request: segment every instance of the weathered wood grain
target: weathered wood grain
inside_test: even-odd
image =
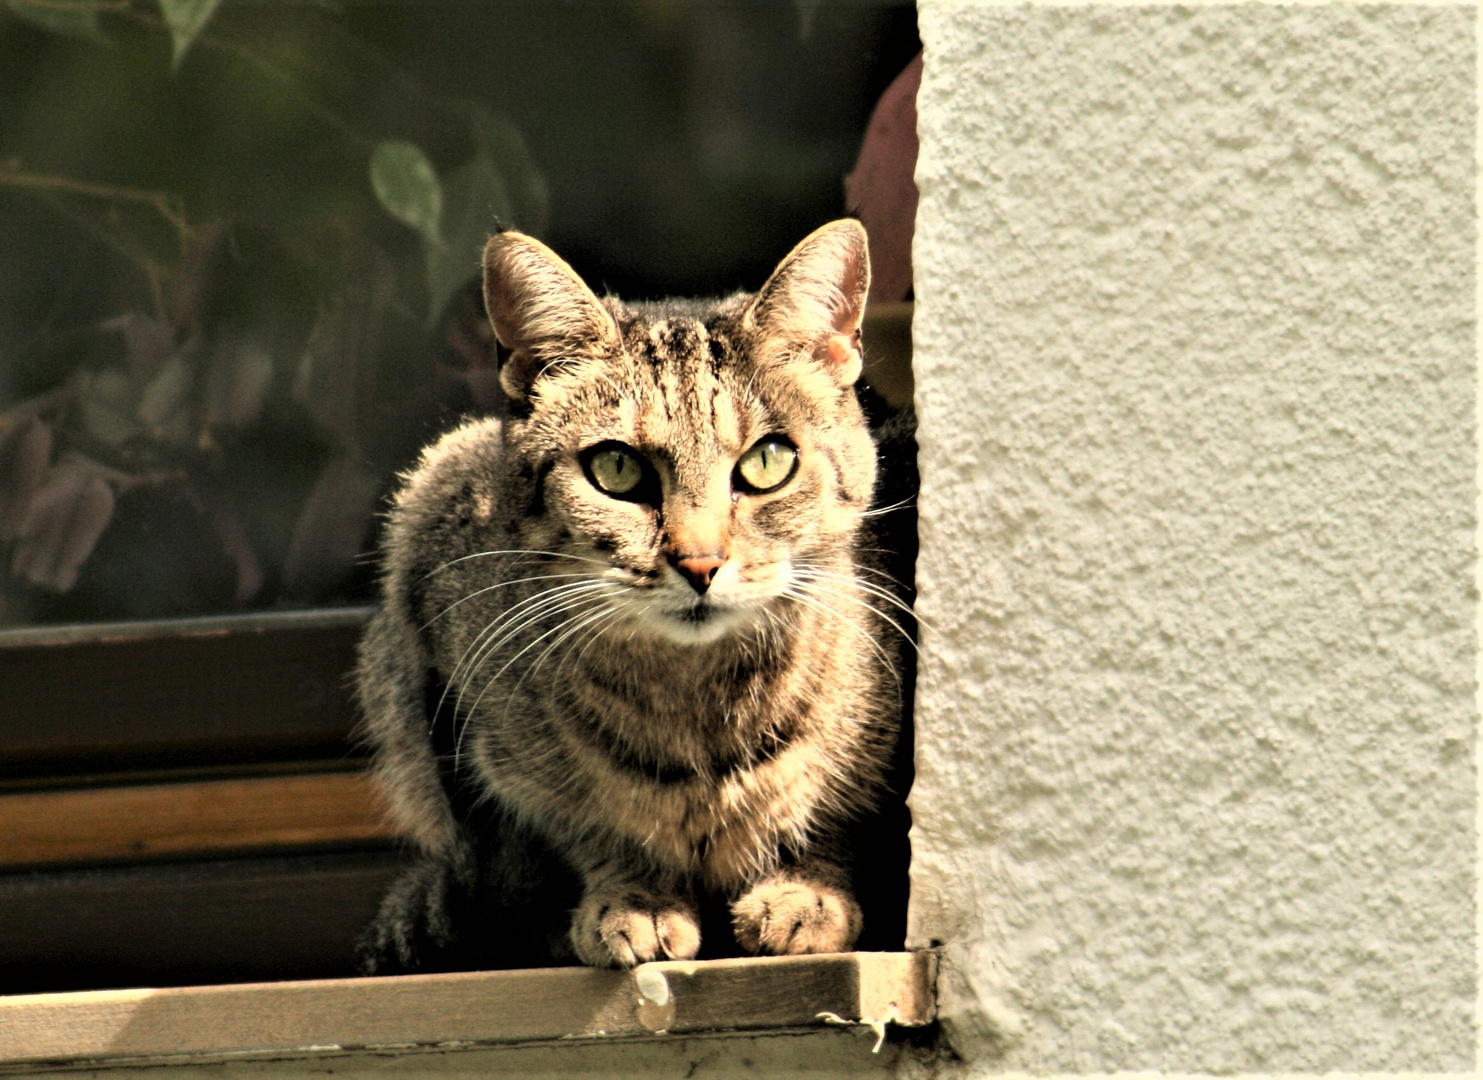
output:
[[[0,779],[69,775],[118,769],[344,755],[355,714],[347,677],[354,664],[354,647],[369,609],[361,608],[0,631]]]
[[[932,1021],[932,954],[878,953],[648,964],[628,973],[576,968],[21,996],[0,999],[0,1069],[171,1059],[206,1060],[253,1054],[304,1056],[364,1049],[469,1046],[563,1039],[731,1031],[803,1029],[836,1022],[919,1025]]]
[[[364,772],[325,773],[0,794],[0,867],[6,868],[330,844],[391,840],[395,833],[376,801],[370,780]]]

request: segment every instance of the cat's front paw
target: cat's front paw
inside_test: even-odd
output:
[[[578,958],[589,966],[630,968],[640,963],[664,959],[690,960],[696,956],[700,943],[699,918],[694,908],[685,901],[631,892],[586,896],[574,914],[570,937]]]
[[[781,955],[848,951],[858,938],[862,924],[860,908],[848,891],[832,885],[794,880],[772,879],[756,885],[732,905],[733,927],[738,942],[751,952]]]

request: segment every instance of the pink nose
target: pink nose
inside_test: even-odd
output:
[[[687,580],[698,595],[704,595],[708,589],[716,572],[724,563],[724,559],[713,556],[694,556],[675,559],[673,565]]]

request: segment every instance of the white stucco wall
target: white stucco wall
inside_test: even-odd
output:
[[[977,1070],[1471,1070],[1475,1057],[1474,456],[1474,11],[1457,7],[1000,7],[922,0],[926,75],[920,95],[915,357],[923,471],[920,609],[927,623],[919,699],[911,944],[947,943],[941,995],[947,1035]]]

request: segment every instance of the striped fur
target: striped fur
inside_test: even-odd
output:
[[[505,895],[536,896],[526,873],[541,860],[511,852],[517,836],[556,856],[577,883],[566,944],[582,963],[607,966],[697,955],[705,898],[727,902],[735,940],[751,952],[785,953],[847,950],[861,931],[861,913],[850,891],[845,826],[879,800],[901,710],[895,599],[858,542],[876,484],[876,453],[856,395],[859,322],[869,275],[863,229],[852,220],[825,226],[798,246],[755,297],[631,306],[596,298],[562,261],[533,239],[508,232],[492,238],[486,253],[486,304],[502,347],[509,416],[468,422],[428,449],[395,498],[384,547],[383,602],[361,645],[358,687],[388,805],[422,850],[424,860],[389,896],[364,948],[368,970],[406,970],[451,964],[450,894],[487,896],[468,917],[498,925]],[[736,461],[764,436],[785,436],[797,449],[796,473],[776,490],[758,494],[737,479]],[[608,443],[633,448],[647,465],[645,498],[616,497],[600,489],[583,456]],[[679,568],[701,556],[718,566],[702,596]]]

